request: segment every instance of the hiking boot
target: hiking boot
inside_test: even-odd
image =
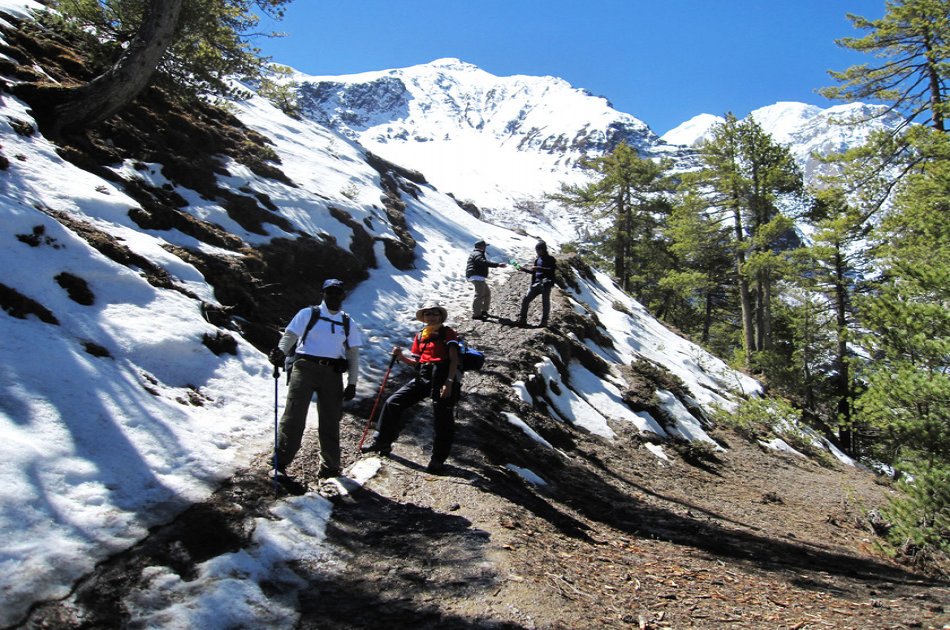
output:
[[[480,319],[486,320],[489,319],[489,312],[487,311],[483,311],[480,315]]]
[[[385,456],[389,454],[392,449],[392,445],[389,443],[380,442],[377,438],[371,442],[363,445],[360,449],[362,453],[376,453]]]
[[[445,469],[445,462],[433,459],[428,462],[426,467],[426,471],[430,473],[437,474],[441,472]]]
[[[318,478],[322,479],[326,479],[340,476],[342,471],[338,468],[332,468],[320,465],[321,466],[318,472]]]

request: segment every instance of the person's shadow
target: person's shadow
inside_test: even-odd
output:
[[[503,317],[499,316],[497,319],[498,323],[504,326],[524,328],[538,328],[538,326],[531,324],[519,325],[518,321],[507,317]]]

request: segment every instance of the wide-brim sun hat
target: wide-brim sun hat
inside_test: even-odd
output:
[[[416,311],[416,319],[421,322],[425,323],[424,312],[431,310],[439,310],[441,313],[441,317],[443,322],[447,319],[448,315],[447,311],[440,303],[433,301],[424,303],[426,304]]]

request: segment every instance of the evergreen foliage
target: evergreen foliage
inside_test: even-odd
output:
[[[840,85],[822,89],[821,93],[828,98],[852,101],[866,99],[874,99],[889,103],[893,109],[901,111],[909,121],[924,117],[936,129],[944,131],[946,118],[950,112],[947,93],[950,76],[950,0],[890,0],[885,14],[880,20],[871,20],[852,14],[847,14],[854,27],[869,32],[861,38],[850,37],[837,40],[838,45],[857,51],[874,54],[883,61],[876,64],[859,64],[840,72],[829,72]]]
[[[945,133],[916,128],[911,141],[922,157],[918,170],[906,178],[896,198],[894,210],[882,222],[876,232],[878,261],[884,276],[876,293],[861,300],[860,307],[867,333],[860,341],[870,352],[873,359],[865,364],[862,374],[867,390],[856,400],[856,411],[862,420],[878,428],[882,434],[875,454],[911,476],[904,484],[915,486],[907,496],[895,500],[891,515],[895,520],[894,536],[911,538],[917,544],[950,550],[947,525],[950,508],[950,497],[945,484],[950,472],[950,220],[950,142]]]
[[[660,280],[660,287],[674,298],[665,319],[685,333],[698,337],[702,344],[715,350],[722,355],[730,355],[735,344],[734,334],[740,325],[732,314],[734,310],[736,277],[730,249],[730,234],[728,228],[704,211],[705,202],[697,193],[686,190],[679,194],[666,226],[665,236],[669,242],[673,265]]]
[[[614,275],[621,286],[647,303],[656,297],[644,295],[648,288],[658,286],[659,272],[668,256],[659,229],[670,209],[666,193],[673,187],[667,175],[670,165],[667,161],[656,161],[639,157],[636,151],[623,142],[608,155],[588,160],[583,165],[596,174],[594,182],[583,186],[562,186],[561,193],[550,197],[567,205],[594,213],[595,218],[607,219],[608,228],[595,238],[602,242],[602,251],[613,260]]]
[[[779,208],[788,195],[797,196],[802,190],[802,176],[787,148],[780,146],[752,119],[738,121],[733,114],[727,114],[725,121],[713,128],[711,139],[700,146],[699,152],[703,168],[684,177],[684,185],[706,204],[697,208],[700,212],[708,213],[715,223],[730,226],[731,234],[728,250],[732,254],[741,316],[742,344],[742,361],[748,367],[756,366],[756,353],[771,351],[774,340],[772,329],[773,288],[785,269],[785,253],[792,245],[786,240],[793,223]]]
[[[814,191],[814,204],[809,217],[812,227],[810,244],[795,251],[796,272],[794,276],[797,299],[790,303],[787,310],[795,323],[790,340],[794,349],[789,361],[798,374],[792,386],[785,388],[786,394],[797,395],[800,403],[809,414],[813,425],[823,427],[831,435],[836,434],[841,447],[853,455],[859,453],[854,431],[853,404],[856,386],[851,365],[856,359],[850,349],[858,324],[854,306],[855,296],[868,290],[868,280],[873,274],[867,243],[869,224],[859,197],[849,195],[839,184]]]
[[[268,75],[267,60],[251,42],[253,37],[263,35],[255,32],[263,13],[279,19],[290,0],[188,0],[183,3],[175,35],[157,69],[167,84],[190,94],[234,95],[235,91],[228,81],[234,77],[257,81]],[[54,0],[52,5],[74,24],[89,31],[101,45],[89,47],[91,52],[103,69],[113,64],[136,35],[150,3],[139,0]]]
[[[920,562],[945,560],[950,553],[950,467],[944,466],[911,466],[907,468],[908,475],[898,485],[905,494],[898,500],[894,500],[884,512],[885,517],[891,525],[888,535],[902,553]]]

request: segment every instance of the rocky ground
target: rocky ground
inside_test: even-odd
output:
[[[839,464],[768,452],[723,428],[712,432],[726,450],[699,458],[667,447],[668,462],[646,451],[636,433],[617,426],[619,438],[611,442],[564,427],[516,398],[510,382],[528,377],[532,359],[568,325],[556,315],[551,330],[511,327],[523,276],[496,290],[501,316],[486,322],[462,322],[458,327],[490,357],[483,372],[468,375],[459,411],[456,447],[447,470],[437,476],[424,471],[431,439],[430,410],[419,405],[391,455],[363,488],[337,500],[326,533],[332,556],[322,565],[294,567],[308,585],[299,595],[300,628],[790,628],[947,628],[950,623],[950,584],[891,562],[881,553],[868,516],[892,490],[868,472]],[[208,502],[198,505],[133,549],[102,564],[66,601],[40,605],[22,627],[121,627],[127,620],[122,598],[140,582],[142,567],[164,563],[186,577],[200,561],[247,546],[254,518],[267,514],[277,500],[266,477],[270,454],[262,452],[247,469],[227,482]],[[354,401],[344,421],[345,461],[352,465],[372,400]],[[293,471],[303,481],[316,485],[316,434],[310,429]],[[556,447],[554,452],[531,441],[501,417],[500,410],[514,410]],[[531,469],[549,483],[537,488],[510,471],[509,464]],[[409,375],[393,371],[391,391]]]

